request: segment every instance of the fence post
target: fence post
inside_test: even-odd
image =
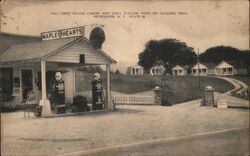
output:
[[[157,86],[153,89],[154,93],[154,103],[158,105],[161,105],[162,103],[162,89],[158,86]]]
[[[211,86],[207,86],[205,89],[205,105],[208,106],[214,107],[214,91],[212,87]]]

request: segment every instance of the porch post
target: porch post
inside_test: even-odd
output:
[[[45,61],[41,61],[41,72],[42,88],[42,98],[39,103],[40,106],[43,106],[42,111],[42,116],[47,116],[51,115],[51,111],[50,102],[47,98],[46,85],[46,63]]]
[[[45,61],[41,61],[41,73],[42,87],[42,100],[46,100],[47,99],[46,90],[46,62]]]
[[[106,92],[107,93],[106,95],[107,97],[106,96],[107,102],[107,107],[110,111],[111,110],[113,109],[111,101],[111,95],[110,80],[110,64],[107,64],[106,67],[107,76],[107,80],[106,85],[107,83]]]

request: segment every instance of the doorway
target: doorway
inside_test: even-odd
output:
[[[12,99],[13,87],[13,69],[11,68],[0,68],[0,87],[1,93],[0,93],[3,101],[7,101],[11,99]]]
[[[21,70],[22,86],[22,99],[25,100],[27,99],[27,96],[28,92],[33,90],[33,77],[32,70],[30,69],[23,69]]]

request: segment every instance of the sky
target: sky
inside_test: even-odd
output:
[[[117,61],[118,65],[136,65],[138,58],[138,54],[143,51],[146,42],[152,39],[159,40],[165,38],[174,38],[179,40],[194,48],[196,52],[198,48],[202,54],[207,48],[219,45],[232,46],[244,50],[249,49],[249,2],[244,0],[238,1],[104,1],[37,1],[29,0],[25,2],[15,0],[9,1],[5,0],[1,2],[1,32],[26,35],[39,36],[42,32],[86,25],[88,29],[88,25],[97,24],[103,25],[106,38],[102,49]],[[97,12],[101,13],[106,12],[118,12],[121,18],[94,18],[94,16],[87,14]],[[145,18],[130,18],[125,12],[132,14],[133,13],[149,12],[152,15],[145,15]],[[71,14],[61,14],[67,12]],[[157,13],[152,16],[153,12]]]

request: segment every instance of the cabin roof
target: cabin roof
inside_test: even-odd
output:
[[[200,63],[199,63],[195,64],[191,69],[198,69],[198,64],[199,64],[199,69],[207,69],[207,68],[204,64]]]
[[[217,64],[215,68],[223,68],[234,67],[234,66],[230,64],[225,61],[221,61],[218,65]]]
[[[171,69],[174,70],[186,70],[190,69],[190,66],[187,65],[183,66],[176,64],[178,65],[176,65]]]

